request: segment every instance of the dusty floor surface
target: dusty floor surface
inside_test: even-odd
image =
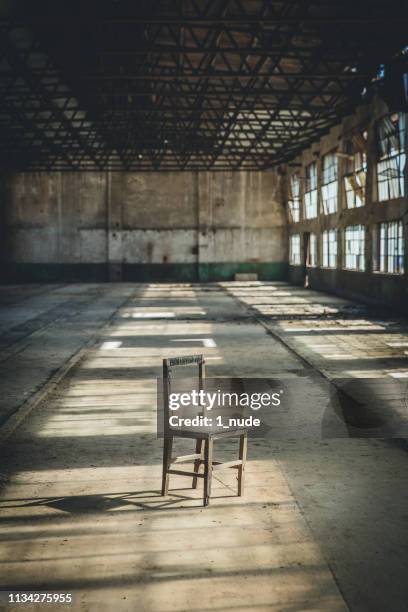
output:
[[[27,590],[74,593],[74,604],[60,609],[157,612],[252,611],[300,612],[305,610],[406,611],[408,599],[408,480],[406,444],[396,436],[363,438],[334,416],[327,427],[324,406],[324,384],[344,377],[382,379],[401,385],[386,396],[394,408],[403,412],[402,386],[408,379],[408,335],[405,323],[349,302],[280,283],[222,283],[214,285],[41,285],[0,287],[2,368],[0,418],[5,427],[17,410],[83,347],[80,359],[46,399],[39,403],[1,446],[0,530],[0,590]],[[245,496],[238,499],[233,471],[216,473],[210,507],[202,508],[201,489],[191,490],[189,479],[172,476],[168,498],[160,497],[161,441],[156,438],[155,391],[162,357],[201,352],[207,357],[207,376],[274,377],[296,382],[307,381],[305,401],[313,409],[295,414],[294,426],[301,424],[302,435],[290,439],[272,434],[250,439]],[[236,440],[215,444],[216,458],[235,458]],[[4,610],[43,609],[35,606],[4,606]],[[181,442],[177,449],[191,448],[188,442]]]

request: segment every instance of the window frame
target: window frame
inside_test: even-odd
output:
[[[318,267],[318,249],[317,234],[310,231],[308,241],[308,250],[307,257],[306,266],[310,268],[314,268]],[[313,243],[313,248],[311,247]]]
[[[298,172],[295,172],[289,176],[289,182],[288,207],[290,218],[291,223],[297,223],[300,221],[301,199],[301,178]],[[294,187],[293,179],[295,179],[297,183],[296,188],[294,193]],[[297,192],[297,195],[294,194]]]
[[[338,229],[332,228],[322,232],[321,267],[327,269],[337,269],[338,265]],[[335,244],[335,248],[331,253],[330,244]],[[327,252],[326,254],[325,242],[325,238],[327,235]],[[331,241],[329,238],[334,235],[335,237],[335,241]],[[331,259],[334,258],[334,265],[331,265]],[[327,263],[324,262],[327,254]]]
[[[406,136],[407,114],[402,112],[387,114],[377,121],[375,130],[377,147],[376,176],[377,202],[386,202],[405,197],[405,177],[406,157],[405,146]],[[390,129],[386,135],[387,128],[386,124],[387,120],[394,121],[395,127],[394,133]],[[384,133],[381,137],[381,126],[383,126]],[[396,176],[391,175],[396,172]],[[385,175],[385,178],[380,178]]]
[[[366,238],[366,226],[360,224],[346,226],[344,229],[343,252],[343,268],[348,271],[365,272],[366,268],[365,252]],[[355,247],[351,246],[350,252],[348,252],[348,245],[349,243],[353,244],[358,243],[357,253],[354,253]],[[357,239],[355,236],[356,232],[358,234]]]
[[[294,233],[296,234],[290,234],[289,239],[289,265],[294,266],[300,266],[301,264],[301,241],[300,239],[301,237],[299,233]],[[294,239],[297,243],[298,247],[298,258],[295,259],[299,261],[294,261],[294,254],[293,245]]]
[[[333,150],[322,156],[322,162],[321,173],[322,177],[321,184],[321,194],[322,212],[324,215],[335,214],[339,208],[339,163],[337,154],[337,150]],[[326,162],[328,162],[328,166],[326,168]]]
[[[367,146],[368,134],[367,129],[356,133],[345,145],[346,163],[346,167],[343,176],[343,180],[346,209],[362,208],[366,203],[366,184],[368,167],[367,164]],[[360,189],[360,195],[357,193]]]
[[[317,161],[311,161],[305,168],[305,173],[306,177],[305,184],[305,190],[303,195],[304,211],[304,218],[307,220],[316,218],[318,215],[318,190],[317,167]],[[314,211],[314,214],[309,214],[310,210]],[[312,172],[313,167],[314,171]]]
[[[373,242],[374,252],[373,263],[374,261],[374,272],[378,274],[401,276],[405,274],[405,247],[404,224],[402,218],[390,221],[384,221],[377,224],[375,230],[375,238]],[[393,262],[391,271],[389,266],[390,258],[396,258],[401,260],[396,266]],[[394,246],[394,254],[390,253],[390,242],[396,243],[396,249]],[[396,232],[391,236],[392,240],[390,240],[390,230],[396,228]]]

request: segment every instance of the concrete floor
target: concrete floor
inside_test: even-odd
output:
[[[2,369],[1,419],[0,574],[1,589],[73,592],[76,600],[70,610],[183,611],[263,611],[295,612],[307,610],[406,611],[408,598],[408,481],[406,444],[399,436],[360,438],[355,428],[336,422],[333,435],[324,435],[322,385],[345,377],[381,379],[400,385],[386,396],[404,415],[404,390],[408,384],[408,334],[405,322],[347,301],[280,283],[222,283],[214,285],[134,285],[130,284],[11,286],[0,288]],[[308,380],[306,393],[313,411],[294,415],[303,428],[298,438],[272,435],[250,439],[245,497],[235,497],[236,481],[231,473],[217,472],[210,507],[201,507],[201,490],[191,491],[185,478],[172,477],[168,499],[160,497],[161,441],[156,438],[155,391],[163,356],[204,352],[209,376],[275,377],[296,382]],[[217,444],[216,457],[236,457],[236,440]],[[177,445],[187,449],[188,441]]]

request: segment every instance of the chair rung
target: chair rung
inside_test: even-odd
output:
[[[242,464],[242,460],[233,460],[235,461],[223,462],[214,462],[213,460],[213,471],[222,470],[220,469],[229,468],[239,468]]]
[[[204,474],[202,474],[194,472],[178,470],[168,469],[167,472],[169,474],[179,475],[193,477],[204,478]]]
[[[172,462],[170,463],[179,463],[186,462],[188,461],[201,459],[201,454],[197,453],[188,455],[180,456],[176,457],[170,461]]]

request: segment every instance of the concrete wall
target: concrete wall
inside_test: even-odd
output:
[[[382,202],[378,202],[376,178],[376,147],[375,122],[390,111],[380,99],[375,99],[371,104],[359,107],[354,115],[350,116],[306,150],[294,162],[294,166],[287,166],[286,185],[292,172],[298,172],[304,178],[305,168],[311,161],[317,161],[318,175],[319,211],[317,218],[308,220],[303,217],[303,206],[301,206],[301,218],[299,223],[292,223],[288,215],[289,234],[300,234],[303,254],[305,234],[309,232],[315,233],[318,238],[318,261],[321,262],[321,243],[320,238],[324,230],[337,227],[340,231],[338,241],[338,263],[336,269],[327,269],[320,267],[289,266],[289,278],[293,283],[303,284],[307,273],[309,286],[314,289],[323,290],[373,303],[395,307],[406,312],[408,307],[408,197]],[[344,159],[339,158],[339,188],[338,211],[332,214],[323,214],[321,208],[321,166],[322,156],[336,149],[342,152],[344,142],[356,129],[367,129],[368,134],[367,153],[367,164],[366,203],[362,208],[347,209],[343,180],[345,170]],[[403,219],[405,234],[405,274],[382,274],[374,272],[373,251],[373,229],[379,222]],[[345,226],[361,224],[366,227],[365,252],[365,272],[346,270],[343,265],[343,239]],[[302,188],[305,181],[301,181]]]
[[[26,173],[9,176],[2,181],[4,193],[2,204],[4,236],[2,256],[7,265],[3,267],[3,280],[150,280],[154,279],[205,280],[231,279],[236,271],[255,271],[264,279],[284,278],[287,270],[286,233],[286,213],[283,203],[280,175],[275,171],[253,173],[206,172],[152,173],[54,173],[44,174]]]
[[[6,265],[5,257],[6,257],[6,197],[5,193],[6,181],[5,177],[0,174],[0,270],[5,269]]]

